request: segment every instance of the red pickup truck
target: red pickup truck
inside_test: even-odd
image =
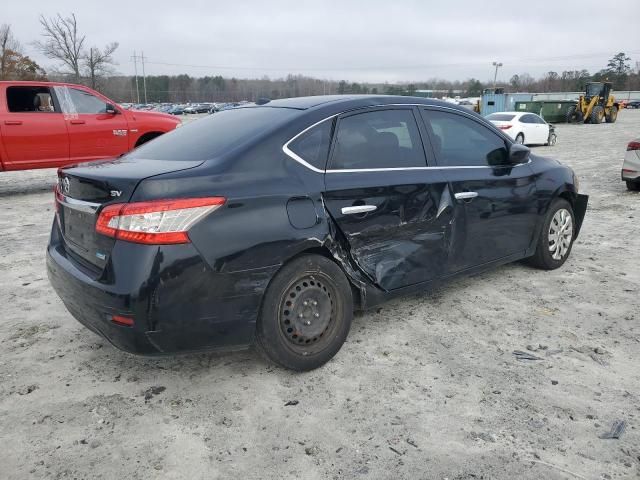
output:
[[[151,139],[176,128],[181,122],[171,115],[153,112],[128,111],[97,92],[81,85],[49,82],[0,81],[0,171],[58,167],[69,164],[119,156]]]

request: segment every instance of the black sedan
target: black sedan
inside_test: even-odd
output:
[[[146,354],[256,345],[274,362],[297,371],[316,368],[334,357],[346,339],[354,310],[368,308],[394,296],[420,291],[457,277],[523,259],[542,269],[557,269],[567,260],[586,213],[587,197],[578,193],[578,182],[572,170],[556,161],[531,154],[477,114],[452,104],[415,98],[386,96],[320,96],[280,100],[228,110],[168,133],[118,159],[78,165],[60,170],[56,196],[56,211],[47,256],[49,280],[74,317],[124,351]]]

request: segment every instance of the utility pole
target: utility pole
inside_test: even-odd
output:
[[[497,76],[498,68],[503,66],[504,65],[500,62],[495,62],[494,60],[493,65],[495,68],[494,78],[493,85],[494,91],[496,87]]]
[[[133,58],[132,56],[134,63],[134,73],[135,77],[136,95],[137,101],[136,103],[140,104],[140,99],[138,82],[137,67],[137,58],[135,50],[134,49]]]
[[[144,99],[146,105],[147,103],[147,91],[146,84],[145,65],[145,61],[144,52],[142,52],[141,56],[142,68],[143,81]]]

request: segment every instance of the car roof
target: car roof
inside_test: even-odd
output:
[[[272,100],[260,106],[265,107],[277,107],[304,110],[330,106],[338,108],[345,107],[348,109],[362,107],[378,105],[411,104],[446,106],[468,112],[469,110],[447,102],[419,97],[387,95],[355,95],[348,94],[344,95],[327,95],[300,97]]]

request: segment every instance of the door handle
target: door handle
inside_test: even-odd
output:
[[[343,215],[357,214],[364,213],[374,211],[378,208],[374,205],[355,205],[357,206],[343,207],[341,211]]]
[[[6,125],[22,125],[23,122],[19,120],[7,120],[3,123]]]
[[[467,192],[463,192],[455,193],[455,196],[454,194],[456,200],[472,200],[472,199],[477,197],[479,193],[475,192],[465,191]]]
[[[70,120],[70,123],[73,124],[84,124],[86,123],[85,120],[76,119],[74,120]]]

